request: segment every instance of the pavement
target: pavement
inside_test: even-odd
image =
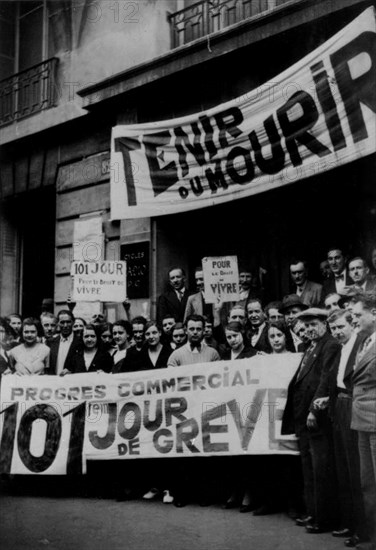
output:
[[[307,533],[284,514],[278,514],[254,517],[252,513],[240,514],[237,509],[223,510],[219,504],[203,508],[194,503],[178,509],[172,504],[163,504],[160,500],[151,502],[140,500],[117,502],[113,499],[67,494],[49,494],[46,490],[39,496],[37,490],[30,491],[10,490],[0,486],[0,550],[32,550],[37,549],[60,550],[159,550],[341,550],[345,549],[343,539],[334,538],[330,533],[314,535]],[[45,477],[43,483],[48,484]]]

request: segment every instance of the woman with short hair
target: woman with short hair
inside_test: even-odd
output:
[[[21,332],[23,342],[9,351],[10,365],[10,371],[14,372],[19,375],[39,375],[48,370],[49,364],[50,348],[44,344],[40,343],[38,339],[42,332],[39,321],[33,318],[26,318],[23,322]]]

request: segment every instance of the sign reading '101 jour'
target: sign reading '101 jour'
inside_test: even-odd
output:
[[[118,302],[123,302],[126,298],[126,262],[122,261],[103,261],[91,262],[77,261],[71,263],[71,274],[73,283],[72,300],[76,302],[83,301]]]

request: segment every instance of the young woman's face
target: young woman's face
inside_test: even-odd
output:
[[[226,338],[228,343],[232,350],[236,351],[238,349],[242,346],[243,342],[243,336],[241,332],[237,332],[230,330],[226,330]]]
[[[128,340],[128,336],[126,331],[125,328],[119,325],[115,325],[113,329],[113,339],[116,345],[121,348],[121,347],[126,345]]]
[[[286,339],[284,333],[275,327],[271,327],[268,332],[268,336],[271,347],[274,353],[280,353],[286,350]]]
[[[146,342],[150,347],[154,347],[158,345],[160,341],[161,336],[160,332],[156,326],[151,326],[146,330],[145,334],[145,338]]]
[[[25,325],[22,330],[22,333],[23,339],[26,345],[31,345],[35,343],[36,343],[38,335],[37,328],[35,325]]]
[[[83,341],[85,348],[89,349],[93,349],[98,346],[97,345],[97,337],[93,329],[85,329],[84,327],[83,334]]]

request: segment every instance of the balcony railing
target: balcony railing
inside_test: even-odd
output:
[[[56,75],[58,60],[57,58],[51,58],[34,66],[15,74],[10,77],[0,81],[0,126],[14,122],[14,121],[31,115],[54,106],[56,101]]]
[[[182,45],[220,30],[234,24],[255,16],[272,10],[279,6],[291,1],[292,0],[202,0],[186,8],[169,15],[169,19],[171,35],[171,47],[175,48]]]

